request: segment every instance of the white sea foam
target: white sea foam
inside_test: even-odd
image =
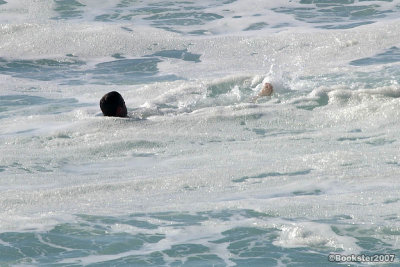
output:
[[[59,262],[88,264],[171,249],[176,244],[193,244],[207,246],[231,267],[240,256],[231,254],[228,241],[215,242],[236,229],[249,228],[265,231],[274,229],[276,236],[265,234],[260,242],[272,236],[270,244],[285,249],[307,247],[312,251],[321,249],[357,253],[364,250],[356,239],[370,229],[380,239],[398,250],[397,234],[399,225],[397,217],[398,130],[400,91],[396,59],[400,22],[390,14],[376,23],[352,28],[331,30],[316,28],[327,23],[312,24],[289,13],[278,13],[274,8],[316,7],[311,4],[254,1],[251,7],[245,0],[222,5],[217,1],[204,1],[205,11],[225,17],[190,26],[177,24],[178,33],[155,27],[145,14],[126,20],[101,21],[97,16],[114,14],[119,1],[87,1],[78,7],[78,16],[53,19],[59,15],[52,1],[37,1],[24,5],[25,1],[14,1],[0,6],[0,102],[0,152],[0,231],[48,232],[57,225],[77,222],[76,214],[124,216],[133,213],[146,213],[146,222],[156,225],[156,229],[146,229],[119,221],[106,228],[112,233],[163,234],[164,239],[155,244],[149,242],[140,249],[102,256],[94,255],[65,259]],[[169,211],[198,213],[225,210],[250,210],[270,215],[265,217],[230,215],[225,219],[212,217],[193,224],[170,226],[173,222],[150,216],[155,213]],[[116,89],[124,96],[132,119],[102,117],[97,103],[105,93]],[[395,3],[378,1],[355,2],[349,6],[379,5],[378,11],[395,9]],[[275,92],[271,97],[253,100],[265,82],[273,83]],[[289,24],[280,28],[267,28],[242,32],[244,28],[261,21],[271,24]],[[122,9],[129,15],[133,8],[147,7],[151,1]],[[392,61],[372,61],[383,54]],[[170,264],[177,259],[164,254],[163,259]],[[197,30],[207,30],[203,35],[187,34]],[[134,60],[156,60],[141,65]],[[355,224],[354,234],[345,228]],[[184,255],[178,259],[184,262],[190,257]],[[364,65],[355,60],[366,59]],[[117,65],[131,59],[127,65]]]
[[[330,229],[330,227],[326,225],[319,225],[315,223],[296,223],[292,225],[281,225],[281,234],[279,238],[275,243],[280,246],[293,248],[294,247],[305,247],[318,248],[323,247],[333,249],[339,249],[343,250],[347,254],[358,254],[361,250],[356,243],[356,239],[352,238],[339,236]]]

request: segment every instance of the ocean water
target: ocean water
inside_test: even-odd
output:
[[[0,266],[367,266],[400,266],[400,150],[399,126],[400,104],[400,2],[396,0],[251,0],[167,0],[35,0],[0,0]],[[99,100],[106,92],[118,90],[125,98],[130,118],[103,118],[99,108]],[[352,255],[395,254],[393,263],[329,262],[329,254]],[[273,83],[275,92],[271,97],[254,99],[265,82]]]

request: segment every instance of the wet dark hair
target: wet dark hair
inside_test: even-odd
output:
[[[100,103],[100,107],[105,117],[106,116],[110,116],[114,117],[118,116],[117,111],[118,107],[124,107],[125,105],[124,99],[122,97],[118,92],[114,91],[113,91],[106,94],[101,98]]]

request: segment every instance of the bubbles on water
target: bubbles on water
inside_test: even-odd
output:
[[[324,248],[328,251],[339,251],[346,254],[357,253],[361,251],[361,248],[356,243],[357,239],[349,237],[343,237],[336,234],[329,225],[325,225],[314,223],[300,223],[298,224],[294,223],[292,224],[282,225],[280,228],[281,230],[279,238],[273,243],[286,248],[307,247],[319,250],[318,249]]]
[[[299,264],[305,262],[325,262],[328,254],[332,252],[349,253],[357,253],[362,250],[356,243],[364,238],[363,229],[358,226],[352,226],[354,237],[346,237],[339,234],[347,231],[345,225],[334,226],[324,223],[293,223],[275,218],[270,214],[244,209],[231,210],[226,209],[193,213],[181,212],[140,213],[123,216],[97,216],[82,214],[76,216],[74,222],[60,223],[43,232],[30,230],[22,233],[5,232],[0,234],[0,251],[8,253],[7,261],[18,264],[27,261],[33,261],[43,264],[47,262],[66,264],[129,264],[150,266],[167,264],[172,265],[212,264],[216,266],[232,266],[244,264],[276,264],[280,261],[293,264]],[[372,245],[373,240],[363,240],[362,247]],[[30,244],[29,247],[19,243],[20,238],[25,239],[24,244]],[[305,247],[312,248],[311,256]],[[35,247],[35,252],[28,248]]]
[[[398,23],[363,26],[381,16],[390,17],[387,7],[396,3],[384,1],[368,1],[328,3],[321,1],[256,1],[251,5],[244,1],[167,2],[147,1],[32,1],[26,8],[17,0],[1,4],[2,17],[1,36],[0,80],[8,95],[0,97],[1,140],[0,179],[1,229],[12,229],[0,235],[0,248],[13,264],[23,264],[30,260],[45,264],[51,259],[66,264],[84,263],[133,264],[203,264],[227,265],[304,264],[298,258],[325,264],[327,252],[338,251],[395,251],[397,196],[393,173],[398,173],[397,120],[399,114]],[[105,92],[118,89],[124,95],[133,118],[105,118],[99,114],[98,100]],[[266,81],[273,84],[276,93],[272,96],[252,101]],[[75,213],[110,214],[121,213],[126,215],[104,216],[81,215],[71,218]],[[317,21],[343,14],[337,21]],[[367,220],[378,226],[361,227]],[[309,30],[322,25],[326,30]],[[343,32],[337,28],[353,28]]]

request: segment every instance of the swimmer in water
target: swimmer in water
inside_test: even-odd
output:
[[[114,91],[113,91],[106,94],[101,98],[100,103],[100,107],[104,116],[117,117],[127,117],[127,110],[124,99],[123,98],[118,92]]]
[[[258,94],[257,96],[253,98],[254,103],[255,102],[259,99],[258,98],[266,96],[271,96],[273,93],[273,87],[271,83],[265,83],[262,89]]]
[[[127,117],[127,110],[124,99],[123,98],[118,92],[114,91],[113,91],[106,94],[101,98],[100,103],[100,107],[104,116],[117,117]],[[267,96],[271,96],[273,92],[273,88],[272,84],[268,83],[265,83],[262,89],[258,94],[253,100],[255,102],[261,97]]]
[[[265,83],[263,89],[259,92],[258,97],[269,96],[271,96],[273,92],[273,88],[272,84],[269,83]]]

